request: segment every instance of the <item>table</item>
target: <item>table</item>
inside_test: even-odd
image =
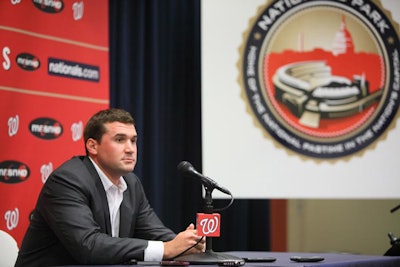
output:
[[[250,262],[245,263],[244,267],[400,267],[400,256],[387,256],[365,255],[338,253],[307,253],[285,252],[267,252],[245,251],[233,251],[231,252],[223,252],[225,253],[242,258],[251,258],[272,257],[277,258],[275,262],[256,263]],[[320,262],[300,263],[291,261],[290,256],[320,256],[324,258],[324,260]],[[144,267],[148,267],[150,266],[139,263],[135,265],[130,266]],[[219,266],[217,265],[201,265],[198,264],[190,266],[202,267],[207,266]],[[108,267],[125,267],[128,265],[108,265]],[[88,265],[74,265],[68,267],[88,267]],[[93,267],[100,267],[100,265],[90,265]],[[158,263],[152,266],[159,266]]]
[[[340,253],[307,253],[285,252],[233,252],[230,254],[241,257],[273,257],[277,259],[275,262],[269,263],[246,263],[245,266],[261,266],[263,267],[270,266],[307,267],[377,267],[400,267],[400,257],[368,255],[359,255]],[[324,257],[324,260],[320,262],[310,263],[298,263],[290,260],[290,256],[320,256]]]

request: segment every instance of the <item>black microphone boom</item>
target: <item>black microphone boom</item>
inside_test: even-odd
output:
[[[216,182],[210,178],[196,171],[192,164],[186,161],[183,161],[178,164],[177,169],[185,176],[194,178],[199,179],[201,180],[202,184],[210,189],[217,189],[222,192],[226,194],[231,195],[231,192],[227,189],[221,186]]]

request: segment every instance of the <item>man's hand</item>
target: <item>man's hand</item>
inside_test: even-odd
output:
[[[163,259],[171,259],[177,256],[186,250],[188,251],[183,254],[199,253],[205,251],[205,237],[196,245],[195,245],[202,237],[197,235],[197,231],[192,223],[190,224],[185,231],[180,232],[173,240],[164,243],[164,254]],[[195,246],[189,250],[188,250],[191,246]]]

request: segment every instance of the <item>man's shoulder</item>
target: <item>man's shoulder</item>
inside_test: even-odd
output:
[[[58,167],[57,169],[68,169],[73,168],[86,167],[86,163],[85,162],[89,159],[85,156],[73,156],[73,157],[67,160]]]
[[[61,164],[58,168],[56,168],[51,176],[60,177],[58,178],[64,177],[71,181],[74,180],[89,180],[87,179],[82,179],[82,177],[91,176],[95,175],[94,167],[86,156],[75,156]]]

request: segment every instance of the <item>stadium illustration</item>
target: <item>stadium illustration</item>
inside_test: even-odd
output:
[[[354,75],[353,80],[348,79],[340,76],[332,76],[331,69],[324,61],[307,61],[294,63],[282,66],[276,72],[273,78],[273,82],[275,89],[275,95],[276,99],[288,107],[292,114],[298,117],[300,124],[310,127],[317,128],[321,118],[325,118],[332,119],[350,116],[360,112],[374,103],[379,100],[382,94],[382,89],[370,94],[369,91],[369,84],[364,75]]]

